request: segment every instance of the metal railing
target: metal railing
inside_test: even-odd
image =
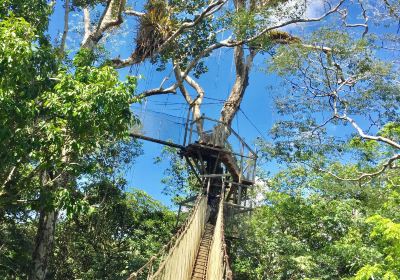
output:
[[[234,156],[237,168],[241,177],[240,179],[254,182],[255,178],[257,155],[243,139],[232,128],[221,122],[204,116],[203,116],[196,120],[188,120],[188,123],[183,144],[185,146],[192,144],[204,145],[217,150],[228,151]]]
[[[234,157],[238,172],[240,177],[239,179],[254,182],[255,178],[255,174],[257,155],[237,132],[227,125],[219,121],[203,116],[195,120],[191,120],[189,112],[187,119],[174,116],[164,113],[147,110],[143,112],[135,112],[138,122],[132,126],[131,131],[132,136],[183,149],[189,145],[196,144],[208,146],[208,148],[231,153]]]

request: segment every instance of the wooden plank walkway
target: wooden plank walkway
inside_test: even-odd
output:
[[[205,230],[203,235],[201,241],[197,255],[195,264],[193,269],[192,276],[191,280],[206,280],[207,274],[207,266],[210,248],[214,231],[214,226],[208,223],[207,223],[205,227]]]

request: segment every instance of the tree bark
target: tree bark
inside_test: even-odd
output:
[[[225,102],[221,111],[220,121],[224,123],[228,126],[231,126],[232,121],[234,117],[239,109],[240,105],[246,89],[248,85],[249,78],[249,74],[255,54],[255,51],[250,51],[250,53],[245,60],[244,55],[244,51],[242,45],[234,48],[234,53],[236,69],[236,76],[235,81],[228,98]]]
[[[93,49],[97,45],[101,38],[103,38],[105,32],[116,26],[118,26],[123,23],[122,13],[125,8],[126,0],[107,0],[107,6],[103,13],[95,30],[90,32],[90,19],[88,14],[88,10],[84,10],[85,34],[84,38],[81,44],[82,48]]]
[[[249,75],[253,62],[253,60],[258,51],[250,48],[248,56],[245,56],[244,45],[234,46],[234,58],[236,74],[235,81],[228,98],[224,103],[221,112],[220,121],[230,127],[234,117],[239,109],[240,105],[249,81]],[[235,0],[235,6],[237,10],[243,9],[247,6],[244,0]]]
[[[36,238],[34,251],[32,258],[32,271],[29,280],[44,280],[46,277],[48,266],[49,259],[53,248],[54,240],[55,229],[57,217],[57,212],[54,210],[47,210],[43,208],[39,213],[39,221]]]
[[[230,134],[230,130],[229,129],[236,114],[239,109],[245,92],[248,85],[249,78],[249,74],[251,69],[253,60],[256,54],[256,50],[251,50],[245,59],[243,46],[238,46],[234,48],[234,57],[236,69],[236,76],[234,84],[230,92],[229,98],[225,101],[221,111],[220,122],[223,124],[216,125],[213,132],[213,141],[216,146],[224,147],[226,141]]]
[[[58,214],[57,208],[52,205],[49,207],[46,203],[50,193],[54,193],[59,188],[67,187],[71,179],[70,175],[62,171],[56,172],[43,171],[41,175],[42,187],[40,195],[40,201],[43,201],[39,213],[39,218],[34,250],[32,256],[32,269],[29,280],[45,280],[48,270],[48,264],[53,252],[54,239]],[[70,159],[67,155],[68,150],[63,147],[61,157],[63,161],[66,165]]]
[[[249,82],[249,75],[253,62],[254,57],[258,52],[254,49],[250,48],[248,55],[245,56],[244,45],[239,45],[234,47],[234,58],[236,74],[234,84],[227,99],[224,103],[220,115],[220,121],[222,124],[215,125],[213,133],[213,141],[216,146],[224,147],[226,141],[230,134],[230,130],[229,129],[236,114],[239,109],[245,92]],[[236,10],[246,9],[246,0],[236,0],[234,2]],[[252,5],[250,5],[250,9],[253,9]]]

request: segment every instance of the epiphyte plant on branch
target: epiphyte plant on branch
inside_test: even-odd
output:
[[[125,17],[133,16],[137,18],[136,44],[130,56],[124,59],[118,58],[111,59],[111,64],[117,68],[125,67],[143,62],[143,58],[151,58],[154,62],[169,63],[175,70],[176,80],[172,85],[145,91],[140,95],[145,97],[158,94],[174,93],[179,89],[189,103],[196,99],[188,95],[187,86],[195,91],[197,96],[196,103],[201,103],[204,92],[198,82],[189,75],[193,70],[196,77],[206,70],[203,66],[206,58],[216,50],[222,48],[235,48],[235,61],[237,73],[237,78],[229,100],[227,104],[235,104],[240,103],[254,56],[268,44],[290,43],[299,40],[286,32],[279,29],[296,23],[318,21],[338,11],[344,1],[339,1],[335,3],[324,2],[325,10],[316,18],[306,18],[305,11],[310,3],[295,1],[220,1],[187,1],[183,3],[179,1],[150,1],[144,4],[144,11],[141,12],[128,8],[128,4],[122,1],[109,1],[97,23],[92,26],[89,14],[90,6],[83,7],[86,28],[82,47],[93,47],[110,29],[122,24]],[[229,124],[236,110],[227,105],[223,110],[225,115],[220,119]],[[246,45],[252,46],[249,52],[245,51]],[[232,32],[225,32],[228,36],[222,36],[222,31],[228,30]],[[154,14],[156,8],[158,12]]]

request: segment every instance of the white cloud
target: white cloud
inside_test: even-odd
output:
[[[269,15],[268,19],[266,23],[269,26],[276,26],[289,21],[295,18],[314,18],[319,17],[326,12],[326,6],[325,4],[326,0],[289,0],[279,5],[275,8],[273,14]],[[305,24],[299,23],[301,24],[292,24],[284,27],[281,29],[288,31],[292,31]]]
[[[308,2],[305,14],[305,17],[310,18],[318,17],[322,15],[324,12],[324,1],[320,0],[313,0],[311,1],[306,1]]]

